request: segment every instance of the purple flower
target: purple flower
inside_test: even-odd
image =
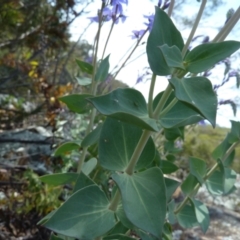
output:
[[[147,80],[146,77],[152,74],[151,73],[149,70],[148,72],[149,68],[147,67],[143,69],[146,71],[140,74],[139,72],[138,75],[136,83],[137,84],[141,82],[145,79]]]
[[[210,70],[208,70],[204,72],[203,76],[206,77],[210,76],[212,73]]]
[[[148,23],[145,23],[146,27],[147,26],[150,32],[153,26],[154,18],[155,15],[153,14],[149,15],[143,15],[145,16],[143,17],[148,19]]]
[[[140,30],[138,31],[136,30],[131,31],[133,32],[132,39],[138,39],[144,34],[146,30]]]
[[[164,4],[162,8],[162,10],[164,10],[168,8],[170,4],[170,1],[169,0],[165,0]]]
[[[102,14],[103,21],[108,21],[112,20],[115,24],[119,23],[119,19],[121,19],[122,22],[126,22],[125,21],[127,17],[123,14],[123,8],[122,4],[128,4],[128,0],[112,0],[111,2],[111,6],[108,6],[103,9]],[[99,18],[98,16],[96,17],[90,17],[89,19],[94,22],[99,22]]]
[[[205,126],[206,124],[205,120],[202,120],[197,123],[201,126]]]
[[[160,7],[161,7],[162,3],[162,0],[159,0],[157,6]]]
[[[136,84],[137,84],[143,81],[144,75],[140,75],[138,72],[138,78],[137,76]]]
[[[113,6],[124,4],[128,5],[128,0],[112,0],[111,3],[112,7]]]
[[[203,39],[202,43],[206,43],[209,42],[209,36],[207,36]]]
[[[236,77],[238,73],[236,70],[231,70],[233,71],[229,72],[229,77]]]
[[[103,17],[103,21],[108,21],[112,19],[112,10],[110,8],[106,7],[103,9],[102,15]]]
[[[88,17],[88,20],[89,18],[91,22],[97,22],[98,24],[99,20],[99,17],[97,16],[93,17]]]

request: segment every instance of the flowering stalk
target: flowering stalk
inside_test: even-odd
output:
[[[175,2],[175,0],[171,0],[171,2],[168,9],[168,16],[170,17],[172,14]]]
[[[185,45],[182,51],[182,56],[184,57],[192,40],[195,33],[199,24],[201,18],[207,2],[207,0],[203,0],[200,7],[197,17],[195,21],[192,29]]]
[[[97,64],[97,57],[99,44],[101,28],[102,24],[102,12],[105,5],[104,1],[103,0],[102,5],[99,15],[99,19],[98,30],[96,38],[96,48],[94,53],[93,66],[92,82],[91,89],[91,94],[94,95],[96,94],[97,86],[95,79]],[[81,156],[78,162],[77,172],[80,173],[86,156],[88,147],[83,147]],[[91,111],[89,123],[85,134],[88,135],[92,129],[97,110],[95,108]]]
[[[113,78],[113,79],[117,79],[116,78],[119,73],[124,67],[127,62],[131,57],[134,52],[139,45],[139,44],[144,36],[148,30],[147,28],[138,40],[135,46],[130,53],[126,59],[121,66],[114,75]]]
[[[104,57],[106,49],[107,46],[112,32],[113,31],[114,23],[115,25],[114,20],[111,25],[111,27],[107,38],[106,41],[103,52],[102,57],[103,60],[104,58]]]

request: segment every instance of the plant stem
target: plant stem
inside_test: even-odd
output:
[[[78,162],[77,173],[80,173],[82,168],[83,164],[84,163],[87,152],[88,147],[83,147],[81,156]],[[94,121],[96,114],[96,110],[94,107],[94,110],[93,108],[90,116],[90,119],[85,135],[88,135],[92,129],[94,122]]]
[[[97,65],[97,57],[99,44],[101,28],[102,24],[101,25],[102,15],[102,11],[105,5],[104,1],[103,0],[101,10],[99,14],[99,21],[98,30],[96,38],[96,48],[94,53],[93,68],[92,81],[91,90],[91,94],[94,95],[96,94],[97,88],[97,84],[95,81],[95,77]],[[80,173],[86,157],[88,147],[84,147],[82,150],[82,153],[80,158],[78,162],[77,173]],[[92,129],[94,122],[95,117],[97,112],[95,108],[93,108],[91,112],[90,119],[85,135],[88,135]]]
[[[136,49],[139,45],[139,43],[140,43],[142,39],[145,35],[148,30],[147,28],[144,33],[142,35],[138,40],[135,46],[126,59],[121,66],[114,75],[113,78],[114,79],[116,79],[117,76],[122,69],[130,58]]]
[[[159,113],[159,118],[162,118],[165,114],[171,110],[174,105],[178,102],[178,99],[175,97],[167,106],[163,111],[161,111],[160,115]]]
[[[107,38],[104,48],[102,56],[102,60],[103,59],[105,54],[106,48],[108,44],[112,31],[115,23],[115,21],[112,21],[112,24]]]
[[[213,42],[220,42],[224,40],[228,35],[236,24],[240,18],[240,6],[238,9],[225,25],[212,41]]]
[[[99,14],[99,19],[98,30],[96,38],[96,46],[94,55],[93,66],[92,82],[91,89],[91,93],[95,94],[96,90],[96,87],[97,83],[95,82],[95,78],[97,66],[97,59],[99,44],[101,30],[102,22],[102,11],[105,5],[104,1],[102,1],[102,6],[101,10]]]
[[[152,133],[152,132],[148,130],[144,130],[140,139],[136,147],[128,165],[125,171],[127,174],[132,175],[134,171],[135,165],[136,165],[139,158],[148,140]]]
[[[121,195],[119,189],[117,189],[113,198],[112,201],[111,201],[109,206],[108,209],[113,211],[115,212],[118,206],[118,204],[121,198]]]
[[[197,183],[193,190],[185,197],[183,201],[174,212],[174,214],[178,214],[187,203],[192,196],[192,195],[196,193],[201,186],[201,184],[199,183]],[[232,152],[237,146],[240,142],[240,140],[237,142],[233,143],[229,149],[228,149],[226,153],[223,157],[221,161],[224,162],[229,156]],[[207,173],[204,178],[203,177],[204,182],[211,176],[218,167],[218,163],[216,163]]]
[[[222,162],[224,162],[229,156],[232,152],[237,146],[240,142],[240,141],[233,143],[226,153],[222,159]],[[218,167],[218,163],[216,163],[208,172],[204,178],[204,180],[207,180],[213,173],[217,168]]]
[[[171,0],[171,2],[168,9],[168,16],[170,17],[172,14],[175,2],[175,0]]]
[[[172,88],[170,84],[169,83],[161,98],[155,110],[154,111],[153,116],[154,118],[158,118],[158,117],[170,95],[172,91]]]
[[[202,2],[197,16],[192,29],[185,45],[182,51],[182,57],[184,57],[187,51],[189,46],[196,31],[198,26],[204,10],[205,6],[207,2],[207,0],[202,0]]]
[[[150,119],[152,116],[153,118],[153,97],[154,89],[157,75],[156,77],[156,74],[152,74],[151,84],[150,87],[148,101],[148,111]]]

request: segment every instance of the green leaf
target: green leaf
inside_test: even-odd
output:
[[[181,186],[181,188],[184,194],[186,195],[191,194],[195,187],[198,183],[198,181],[196,177],[191,174],[189,174],[185,180],[183,182]]]
[[[58,234],[58,236],[56,236],[56,235],[52,233],[49,240],[64,240],[67,238],[65,236]],[[75,238],[69,238],[69,236],[67,240],[75,240]]]
[[[148,170],[131,175],[131,176],[125,173],[114,173],[112,176],[113,179],[117,184],[120,190],[122,198],[122,202],[125,213],[127,217],[134,225],[143,230],[152,234],[158,238],[160,238],[162,233],[162,229],[164,224],[166,212],[166,192],[164,180],[162,172],[159,168],[150,168]]]
[[[43,182],[50,185],[57,186],[71,183],[76,182],[78,175],[77,173],[58,173],[56,174],[52,174],[41,176],[40,179]]]
[[[105,81],[107,78],[109,71],[109,66],[110,68],[109,61],[109,54],[106,58],[101,61],[96,73],[95,80],[96,81]]]
[[[86,62],[79,60],[76,59],[76,62],[79,67],[83,73],[87,73],[91,75],[92,75],[93,71],[93,66],[90,64]]]
[[[217,148],[213,151],[212,156],[215,160],[220,159],[222,159],[225,154],[230,147],[231,146],[230,142],[229,144],[230,134],[227,134],[227,135],[223,141],[221,142],[219,146],[217,146]]]
[[[55,213],[44,225],[47,228],[57,233],[63,234],[63,235],[80,239],[93,239],[104,234],[112,228],[115,224],[115,220],[114,213],[108,209],[109,202],[105,195],[97,185],[93,185],[82,189],[73,194]]]
[[[197,158],[191,157],[189,158],[190,172],[191,174],[196,177],[200,184],[201,182],[201,185],[204,181],[204,179],[203,179],[206,174],[207,170],[206,168],[206,164],[205,161],[202,160]]]
[[[109,170],[124,171],[128,165],[134,151],[137,145],[142,134],[142,130],[140,128],[115,120],[116,119],[107,118],[104,123],[102,129],[99,141],[99,162],[101,166]],[[153,160],[155,156],[155,147],[152,139],[150,138],[147,143],[143,150],[135,169],[139,170],[146,167],[150,165]]]
[[[110,235],[103,238],[103,240],[137,240],[134,238],[132,238],[123,234],[113,234],[115,235]]]
[[[157,240],[159,239],[153,236],[153,235],[143,231],[139,229],[134,230],[136,231],[136,234],[141,238],[139,239],[146,240]]]
[[[164,174],[169,174],[174,172],[178,170],[178,167],[176,165],[169,161],[163,160],[160,161],[160,166],[159,166]]]
[[[191,202],[194,207],[196,218],[203,232],[204,232],[205,234],[208,229],[210,222],[209,212],[207,208],[203,203],[199,201],[194,199],[190,199]]]
[[[185,70],[184,66],[183,65],[183,61],[181,52],[178,47],[174,46],[170,47],[166,44],[163,45],[159,47],[165,60],[167,64],[170,68],[179,68]]]
[[[65,143],[58,147],[54,153],[54,156],[57,156],[64,155],[74,150],[77,150],[81,147],[75,142],[68,142],[66,143]]]
[[[239,141],[240,139],[240,122],[235,121],[231,120],[231,125],[232,123],[231,130],[231,131],[229,135],[230,135],[228,141],[229,139],[229,143],[234,143]]]
[[[204,119],[196,109],[191,106],[190,105],[180,101],[178,101],[169,112],[167,112],[164,116],[160,118],[160,122],[161,126],[167,129],[171,128],[175,128],[190,125],[196,123]],[[153,104],[154,108],[156,107],[163,93],[164,92],[160,92],[155,98]],[[174,98],[175,97],[173,91],[169,98],[164,107],[165,108]]]
[[[76,180],[76,184],[75,184],[73,192],[77,192],[77,191],[82,189],[88,186],[95,185],[95,184],[92,179],[91,179],[82,172],[79,174],[78,175],[78,176]]]
[[[98,111],[104,115],[138,126],[144,129],[152,130],[154,131],[158,131],[157,121],[148,117],[148,114],[146,102],[142,94],[138,91],[134,89],[126,88],[125,89],[119,88],[106,95],[101,96],[88,99],[96,108]]]
[[[102,124],[99,124],[97,127],[84,138],[81,144],[82,147],[87,147],[92,145],[98,142],[102,128]]]
[[[212,157],[216,160],[220,159],[222,160],[226,153],[232,145],[231,143],[234,143],[236,139],[236,135],[237,133],[233,132],[238,130],[232,127],[231,132],[227,134],[227,135],[224,140],[220,143],[214,151],[213,150]],[[224,160],[223,165],[226,167],[232,166],[231,165],[234,159],[235,153],[235,148],[230,155]]]
[[[163,179],[165,180],[166,190],[167,201],[170,201],[172,197],[172,196],[180,184],[178,181],[168,178]]]
[[[175,204],[176,206],[175,201],[173,198],[168,204],[167,207],[168,205],[168,211],[167,218],[172,225],[176,223],[176,216],[174,212],[175,210]]]
[[[63,240],[65,238],[61,238],[52,233],[50,237],[50,240]]]
[[[164,141],[164,152],[166,153],[170,153],[166,155],[166,159],[169,161],[175,161],[176,159],[176,158],[173,154],[181,152],[182,150],[178,148],[176,148],[175,143],[174,141]]]
[[[165,76],[170,74],[171,70],[167,64],[163,55],[159,49],[160,46],[166,44],[170,47],[175,46],[181,51],[184,45],[182,37],[180,33],[176,28],[172,21],[169,17],[164,11],[157,7],[155,9],[155,15],[152,29],[148,38],[147,45],[147,51],[148,61],[151,69],[156,75]]]
[[[86,162],[85,161],[82,168],[82,172],[86,175],[88,175],[93,171],[97,164],[97,160],[96,158],[92,158]]]
[[[195,212],[195,209],[193,205],[185,205],[181,211],[176,215],[178,222],[183,228],[190,228],[194,227],[198,225],[198,223]]]
[[[125,227],[120,220],[119,222],[117,222],[115,226],[110,230],[111,231],[107,233],[110,235],[117,234],[121,233],[119,234],[123,233],[122,234],[127,232],[129,228]]]
[[[227,157],[223,163],[224,166],[227,167],[231,167],[232,163],[233,163],[235,156],[235,150],[233,150],[231,154]]]
[[[64,96],[59,98],[59,100],[65,103],[70,110],[76,113],[82,114],[87,112],[91,109],[91,105],[85,100],[90,97],[92,96],[89,94],[71,94],[73,95]]]
[[[174,141],[175,140],[179,137],[182,139],[184,139],[184,127],[179,127],[181,128],[176,128],[164,129],[164,134],[166,139],[170,141]]]
[[[164,225],[163,232],[163,240],[173,240],[172,235],[172,227],[167,221]]]
[[[174,162],[176,160],[176,156],[173,154],[167,154],[166,157],[167,160],[171,162]],[[175,149],[180,150],[176,148],[172,150],[176,151],[175,150]],[[174,145],[174,147],[175,147],[175,146]]]
[[[79,78],[81,77],[75,77],[77,81],[80,86],[86,86],[91,84],[92,80],[90,78],[84,77]]]
[[[206,184],[206,186],[209,192],[214,195],[222,195],[224,191],[223,189],[224,173],[223,173],[218,170],[217,170],[207,179]]]
[[[135,227],[134,224],[131,222],[130,221],[127,217],[125,213],[121,202],[118,206],[116,213],[117,216],[121,222],[126,228],[131,229],[136,229],[136,225]]]
[[[187,70],[188,71],[192,73],[199,73],[207,70],[211,68],[217,63],[222,60],[223,60],[228,57],[240,48],[240,42],[234,41],[224,41],[226,42],[212,43],[208,43],[200,45],[191,50],[186,56],[184,60],[184,64]]]
[[[216,195],[229,194],[232,190],[236,181],[236,178],[237,176],[234,170],[227,168],[222,165],[220,168],[220,170],[216,170],[208,179],[206,182],[206,185],[208,190],[211,194]]]
[[[54,210],[53,211],[49,213],[45,216],[36,224],[41,225],[42,225],[50,219],[54,214],[57,210],[58,209]]]
[[[235,171],[231,169],[227,168],[225,168],[225,175],[224,190],[224,194],[227,194],[225,195],[229,194],[234,187],[235,182],[236,184],[237,175]]]
[[[206,78],[202,77],[194,77],[190,78],[182,78],[184,79],[173,78],[169,80],[170,82],[173,86],[175,90],[175,95],[178,100],[183,101],[191,105],[197,109],[202,115],[205,118],[215,127],[216,123],[217,103],[217,98],[216,94],[213,89],[211,82]]]

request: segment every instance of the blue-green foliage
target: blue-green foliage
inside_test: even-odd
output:
[[[228,194],[233,190],[237,174],[230,168],[229,156],[240,141],[240,123],[232,121],[232,129],[228,136],[213,152],[213,156],[216,160],[215,165],[208,169],[204,160],[194,157],[189,157],[189,174],[181,184],[181,188],[185,198],[183,202],[176,206],[171,197],[179,186],[179,182],[165,176],[178,170],[174,154],[179,151],[175,144],[177,140],[184,139],[184,127],[206,119],[215,127],[216,123],[217,103],[217,98],[209,78],[187,75],[188,72],[196,74],[211,68],[218,62],[224,59],[240,48],[240,42],[231,41],[218,43],[203,44],[189,51],[186,56],[182,56],[184,43],[181,35],[167,14],[161,9],[156,7],[155,18],[147,43],[147,54],[150,67],[153,73],[153,80],[156,75],[168,76],[169,84],[166,90],[158,94],[155,99],[150,98],[148,104],[139,91],[128,88],[115,90],[105,95],[99,96],[94,96],[94,86],[106,79],[109,73],[109,56],[101,60],[97,67],[80,61],[76,61],[81,70],[87,74],[92,75],[92,79],[97,82],[92,85],[93,91],[88,95],[73,95],[61,98],[71,110],[81,114],[87,114],[91,111],[89,127],[86,131],[86,135],[82,143],[74,142],[68,142],[57,149],[55,154],[60,155],[73,150],[79,150],[82,155],[78,165],[78,173],[69,173],[48,175],[41,178],[43,182],[54,186],[68,184],[74,186],[73,194],[66,200],[62,206],[45,217],[40,223],[54,231],[57,235],[52,235],[51,239],[78,239],[82,240],[105,239],[132,239],[132,232],[140,238],[153,240],[158,239],[172,240],[170,223],[177,222],[184,228],[200,226],[203,232],[207,231],[209,224],[209,215],[205,204],[193,198],[199,189],[204,183],[212,194]],[[155,145],[152,136],[160,136],[157,142],[160,146]],[[94,120],[97,111],[103,116]],[[119,4],[128,2],[118,0]]]

